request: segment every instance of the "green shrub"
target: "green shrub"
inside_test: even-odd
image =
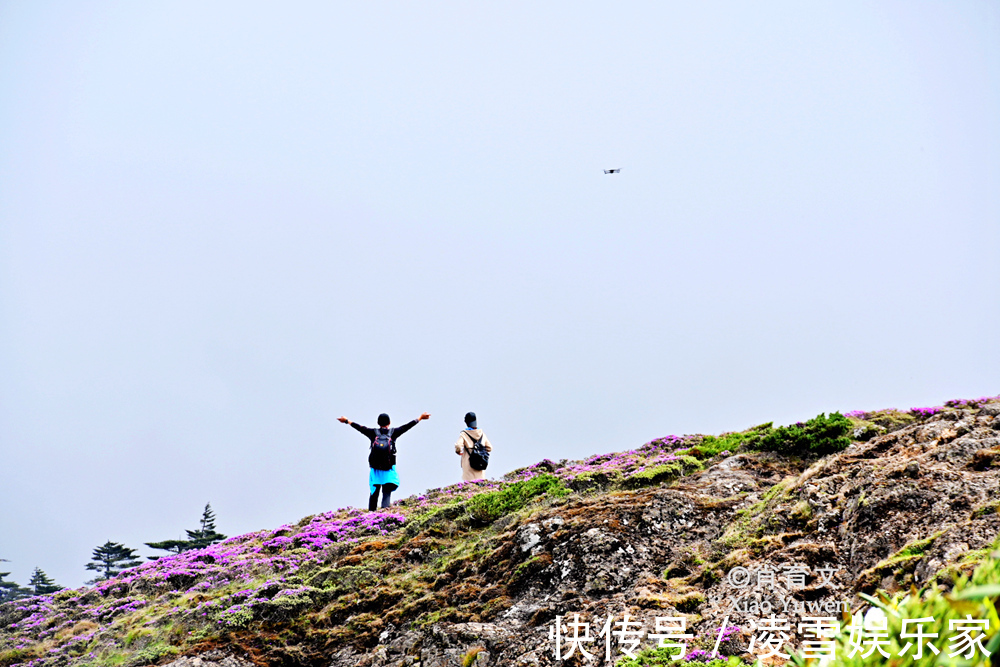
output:
[[[252,613],[244,620],[243,611],[238,613],[239,620],[230,619],[229,627],[246,627],[252,618],[261,618],[271,621],[287,621],[297,616],[314,603],[310,593],[303,594],[276,597],[270,600],[260,601],[255,605]]]
[[[143,665],[149,665],[155,663],[164,657],[178,654],[179,650],[176,648],[163,643],[156,643],[132,654],[128,657],[125,664],[129,667],[137,667]]]
[[[557,477],[547,474],[542,474],[533,478],[514,483],[498,490],[474,496],[468,500],[467,507],[470,513],[476,520],[487,523],[491,523],[502,516],[518,510],[525,506],[531,499],[544,494],[556,497],[566,496],[570,492]]]
[[[217,616],[219,623],[229,628],[242,628],[248,626],[253,619],[253,610],[238,606],[225,610]]]
[[[705,467],[698,459],[692,456],[683,456],[677,460],[634,473],[623,479],[618,486],[625,489],[636,489],[660,484],[664,482],[671,481],[691,472],[701,470]]]
[[[952,592],[948,595],[936,588],[899,594],[891,599],[880,593],[878,598],[861,594],[862,598],[885,612],[888,621],[889,645],[884,648],[892,656],[898,655],[906,639],[900,638],[902,620],[929,617],[935,619],[929,632],[938,632],[943,636],[949,633],[949,622],[969,617],[989,620],[989,626],[981,641],[982,646],[996,656],[1000,646],[1000,621],[997,602],[1000,602],[1000,559],[989,558],[977,567],[970,578],[959,575]],[[928,651],[921,660],[914,660],[910,651],[903,660],[894,660],[894,665],[919,667],[935,667],[939,665],[961,665],[965,667],[990,667],[992,661],[977,650],[970,661],[948,658],[947,651],[952,645],[948,641],[934,642],[941,650],[939,657]],[[850,656],[849,633],[843,630],[837,639],[836,657],[828,667],[882,667],[887,662],[876,652],[864,659],[861,653]],[[1000,549],[1000,538],[992,546]]]
[[[746,437],[743,433],[727,433],[717,437],[713,436],[705,436],[701,443],[690,448],[690,451],[693,455],[703,459],[711,458],[724,451],[734,451],[742,444]]]
[[[782,454],[804,456],[820,456],[840,451],[852,444],[848,434],[852,425],[849,419],[838,412],[834,412],[827,416],[823,413],[804,423],[799,423],[789,426],[775,428],[768,431],[747,436],[745,448],[760,451],[770,451]]]
[[[696,457],[703,459],[711,458],[725,451],[734,452],[742,445],[748,442],[752,442],[764,436],[773,431],[772,423],[768,422],[751,428],[741,432],[728,433],[718,436],[705,436],[700,443],[686,450]]]

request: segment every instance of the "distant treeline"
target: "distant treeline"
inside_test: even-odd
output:
[[[108,540],[102,545],[95,548],[90,562],[85,565],[86,569],[96,572],[95,578],[85,583],[92,584],[115,577],[123,571],[141,564],[141,556],[135,553],[135,549]],[[214,514],[209,503],[205,505],[198,529],[185,531],[188,539],[176,539],[145,543],[150,548],[175,554],[194,549],[200,549],[225,540],[226,536],[216,531]],[[40,568],[36,567],[27,586],[22,586],[15,582],[5,580],[10,572],[0,572],[0,603],[31,596],[51,594],[65,588],[56,583]],[[151,556],[148,560],[156,560],[161,556]]]

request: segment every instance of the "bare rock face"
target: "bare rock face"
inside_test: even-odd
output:
[[[439,624],[417,639],[421,665],[459,665],[470,650],[482,647],[482,664],[555,665],[550,634],[556,617],[601,620],[626,613],[652,630],[656,617],[686,615],[697,632],[712,635],[726,616],[729,624],[744,627],[762,616],[760,602],[794,619],[858,606],[857,593],[925,584],[971,551],[990,546],[1000,532],[1000,514],[981,510],[1000,497],[1000,469],[990,464],[998,443],[992,411],[906,426],[851,446],[845,451],[814,462],[795,462],[764,454],[734,455],[676,484],[622,494],[585,496],[538,513],[526,525],[510,527],[518,560],[541,563],[518,588],[509,609],[490,624]],[[736,587],[727,575],[735,568],[775,571],[775,580],[763,586]],[[782,575],[797,568],[809,571],[797,587]],[[739,653],[747,637],[737,634],[731,650]],[[409,663],[375,660],[372,665]],[[947,571],[937,581],[949,585]]]
[[[253,663],[245,659],[234,656],[218,650],[212,650],[196,656],[188,656],[179,658],[166,664],[166,667],[253,667]]]
[[[945,571],[938,582],[949,585],[948,566],[960,568],[963,555],[990,545],[1000,532],[1000,514],[981,510],[1000,497],[1000,469],[991,465],[998,442],[994,423],[1000,419],[993,409],[902,427],[854,444],[843,452],[812,462],[791,461],[767,454],[738,454],[674,484],[632,492],[578,497],[564,505],[541,510],[522,525],[507,525],[513,565],[535,563],[511,590],[513,604],[489,623],[440,623],[422,631],[406,631],[403,643],[391,641],[368,656],[340,653],[330,665],[461,665],[475,651],[477,665],[555,665],[551,634],[556,619],[580,618],[599,623],[610,615],[619,621],[625,612],[651,630],[657,617],[685,615],[696,632],[712,635],[724,620],[744,628],[762,615],[762,604],[796,621],[805,615],[834,614],[859,601],[855,594],[880,587],[892,591],[913,583],[921,585]],[[729,575],[737,567],[748,573],[771,570],[776,574],[767,584],[739,588]],[[739,654],[747,646],[745,633],[728,638],[720,653]],[[804,579],[793,586],[786,574],[797,569]]]
[[[371,665],[385,665],[393,667],[407,667],[418,663],[422,667],[442,667],[461,666],[466,656],[474,656],[476,666],[487,667],[501,664],[493,657],[500,651],[515,644],[517,639],[508,629],[498,625],[486,623],[464,623],[458,624],[444,623],[435,626],[427,633],[405,632],[388,644],[381,645],[369,653],[359,653],[355,648],[344,648],[333,655],[329,667],[365,667]]]
[[[552,634],[555,623],[577,619],[591,622],[594,636],[609,615],[620,621],[625,614],[651,631],[658,617],[686,617],[694,634],[713,637],[725,618],[729,626],[746,627],[772,610],[796,623],[805,615],[834,614],[859,603],[858,592],[889,591],[934,580],[947,587],[966,553],[991,545],[1000,531],[1000,515],[989,505],[1000,497],[1000,468],[992,463],[1000,457],[1000,410],[991,405],[980,411],[955,411],[858,440],[842,453],[811,461],[793,460],[766,453],[737,453],[677,482],[628,492],[589,492],[541,509],[519,523],[507,517],[495,524],[495,555],[466,572],[466,586],[474,580],[487,597],[503,595],[510,599],[499,612],[480,614],[476,622],[440,622],[418,628],[388,627],[373,647],[346,646],[328,654],[330,667],[419,667],[582,664],[554,659]],[[719,644],[722,656],[746,651],[747,633],[743,630]],[[744,586],[734,572],[749,576],[771,570],[772,578]],[[442,591],[462,584],[462,575],[444,582]],[[596,640],[592,652],[603,658],[602,640]]]

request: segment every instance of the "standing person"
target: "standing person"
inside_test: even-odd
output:
[[[356,423],[342,416],[337,420],[351,426],[367,437],[370,441],[369,463],[370,467],[369,484],[370,489],[369,510],[376,511],[380,489],[382,493],[381,508],[388,508],[391,502],[391,493],[398,488],[400,481],[395,467],[396,461],[396,439],[421,421],[429,418],[431,414],[424,412],[417,418],[397,428],[390,428],[390,417],[385,412],[378,416],[378,429],[369,428]]]
[[[458,440],[455,444],[455,453],[461,456],[462,478],[464,482],[481,480],[485,479],[485,462],[477,460],[479,456],[470,456],[477,442],[481,442],[487,452],[492,452],[492,445],[482,430],[478,428],[477,418],[474,412],[470,412],[465,415],[466,429],[462,430]],[[481,464],[483,469],[478,469],[474,464]]]

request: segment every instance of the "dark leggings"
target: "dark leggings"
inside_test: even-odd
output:
[[[394,484],[387,484],[385,485],[375,485],[375,489],[374,493],[370,495],[369,502],[369,511],[376,511],[378,499],[380,488],[382,492],[381,508],[386,508],[390,506],[391,500],[391,493],[398,487]]]

